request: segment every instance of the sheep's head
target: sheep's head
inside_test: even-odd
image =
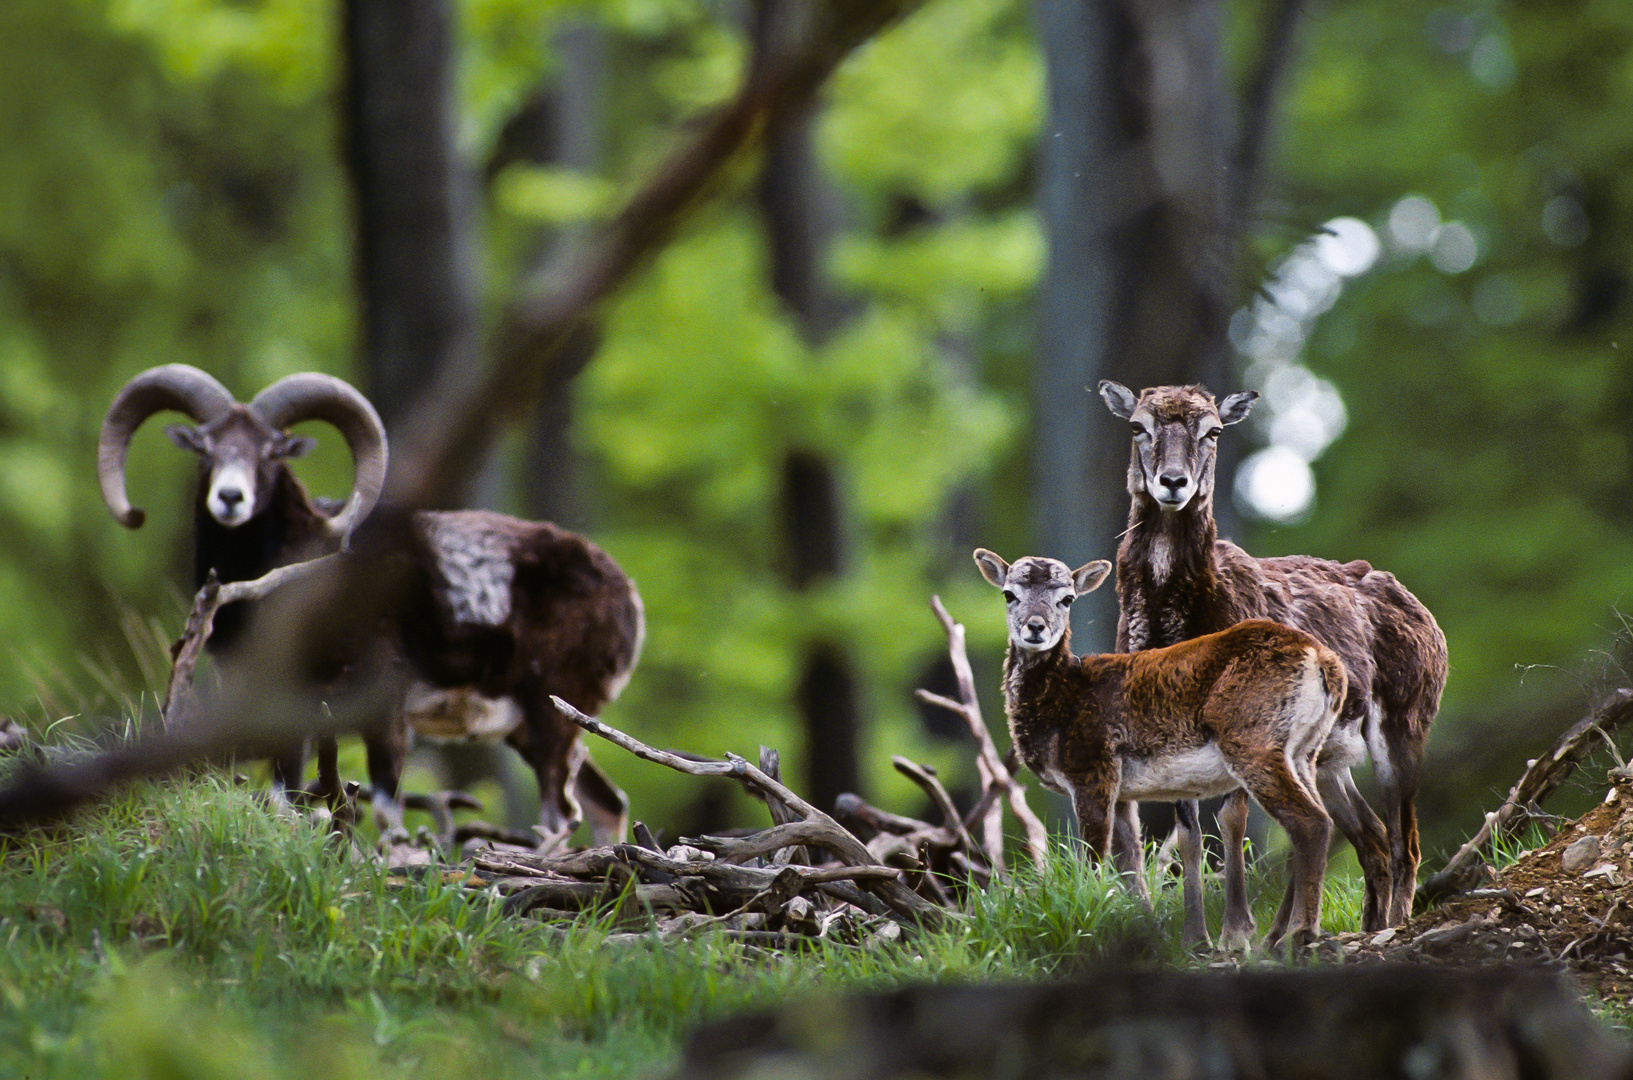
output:
[[[1059,560],[1028,556],[1010,564],[985,548],[974,551],[975,560],[985,580],[1002,591],[1005,598],[1010,642],[1018,648],[1030,652],[1045,652],[1054,648],[1066,633],[1069,625],[1069,609],[1076,597],[1096,590],[1110,573],[1113,564],[1105,560],[1095,560],[1073,571]]]
[[[1137,499],[1147,495],[1163,512],[1178,512],[1197,498],[1199,505],[1210,504],[1214,489],[1217,440],[1224,426],[1245,420],[1258,393],[1249,391],[1233,394],[1216,404],[1213,396],[1200,386],[1165,386],[1143,390],[1137,398],[1127,387],[1109,380],[1101,380],[1098,392],[1112,413],[1131,424],[1133,439],[1128,477],[1128,492]]]
[[[189,365],[173,364],[147,370],[130,381],[115,398],[104,421],[99,444],[99,475],[105,502],[121,524],[137,529],[145,521],[145,512],[130,505],[126,495],[124,465],[131,436],[150,415],[169,409],[189,416],[198,426],[174,425],[165,430],[175,445],[198,454],[201,460],[201,493],[211,517],[225,526],[237,527],[262,512],[271,501],[282,462],[305,453],[314,443],[309,437],[288,435],[286,427],[304,420],[322,420],[335,426],[346,439],[354,457],[355,480],[350,499],[327,526],[341,540],[370,512],[384,483],[387,459],[384,430],[374,409],[352,386],[330,376],[313,373],[294,374],[269,386],[247,404],[238,404],[216,379]]]

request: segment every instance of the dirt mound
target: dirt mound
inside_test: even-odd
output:
[[[1613,769],[1605,801],[1576,821],[1563,827],[1545,846],[1527,852],[1503,870],[1487,869],[1487,884],[1449,899],[1398,927],[1375,934],[1340,934],[1335,942],[1349,961],[1401,960],[1434,963],[1486,963],[1500,961],[1538,961],[1567,966],[1584,985],[1606,1000],[1633,1004],[1633,773]]]

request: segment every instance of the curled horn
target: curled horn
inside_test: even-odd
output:
[[[199,424],[207,424],[229,411],[235,402],[230,393],[212,376],[187,364],[169,364],[149,369],[137,375],[118,392],[105,417],[98,442],[98,472],[103,498],[111,513],[127,528],[139,528],[145,520],[145,511],[131,505],[126,494],[125,465],[130,440],[139,426],[154,413],[166,410],[181,412]]]
[[[360,392],[342,380],[322,373],[299,373],[285,377],[259,392],[248,407],[276,430],[304,420],[319,420],[333,425],[345,437],[353,457],[355,477],[352,492],[341,512],[327,522],[330,533],[344,540],[375,506],[385,482],[388,459],[385,431],[376,410]]]

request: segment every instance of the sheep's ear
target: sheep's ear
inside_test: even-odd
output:
[[[984,578],[995,587],[1004,588],[1010,564],[988,549],[979,548],[974,551],[974,558]]]
[[[1260,396],[1259,392],[1249,390],[1230,395],[1220,403],[1219,412],[1221,423],[1228,426],[1245,420],[1252,408],[1253,402]]]
[[[1099,393],[1110,411],[1115,415],[1124,420],[1130,419],[1138,404],[1136,396],[1126,387],[1112,380],[1101,380],[1099,384]]]
[[[1072,572],[1073,583],[1077,594],[1082,595],[1093,591],[1099,587],[1112,570],[1112,563],[1103,559],[1090,562]]]
[[[209,453],[209,441],[199,428],[187,425],[176,424],[164,427],[165,433],[172,443],[182,449],[201,455]]]
[[[316,446],[316,440],[308,436],[298,436],[280,433],[271,444],[268,451],[268,457],[276,459],[294,459],[304,456]]]

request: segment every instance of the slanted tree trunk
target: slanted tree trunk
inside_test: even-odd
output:
[[[1073,564],[1112,556],[1128,510],[1122,482],[1128,453],[1127,431],[1111,418],[1093,390],[1100,378],[1113,378],[1132,387],[1203,381],[1218,393],[1230,383],[1226,339],[1233,274],[1226,242],[1226,168],[1218,4],[1211,2],[1036,0],[1034,11],[1048,72],[1048,111],[1040,150],[1039,200],[1050,255],[1039,295],[1039,343],[1035,382],[1037,550]],[[1081,605],[1073,640],[1092,648],[1109,648],[1113,623],[1101,617],[1089,625],[1090,605]]]
[[[345,158],[354,198],[361,365],[367,390],[391,433],[407,406],[441,366],[469,363],[479,350],[478,307],[471,224],[471,179],[456,157],[454,6],[447,0],[345,0],[343,27],[345,74]]]
[[[842,322],[845,306],[824,275],[823,262],[839,221],[838,199],[821,172],[811,135],[811,107],[797,111],[768,132],[758,193],[768,241],[772,285],[810,347],[821,346]],[[861,724],[857,669],[842,642],[811,640],[804,643],[796,699],[804,732],[807,785],[814,805],[831,809],[838,794],[861,789],[858,747]],[[846,572],[847,552],[842,486],[833,463],[817,452],[794,447],[782,462],[781,507],[787,578],[796,591],[818,587]],[[779,20],[797,16],[800,0],[759,0],[755,30],[763,43],[779,32]]]

